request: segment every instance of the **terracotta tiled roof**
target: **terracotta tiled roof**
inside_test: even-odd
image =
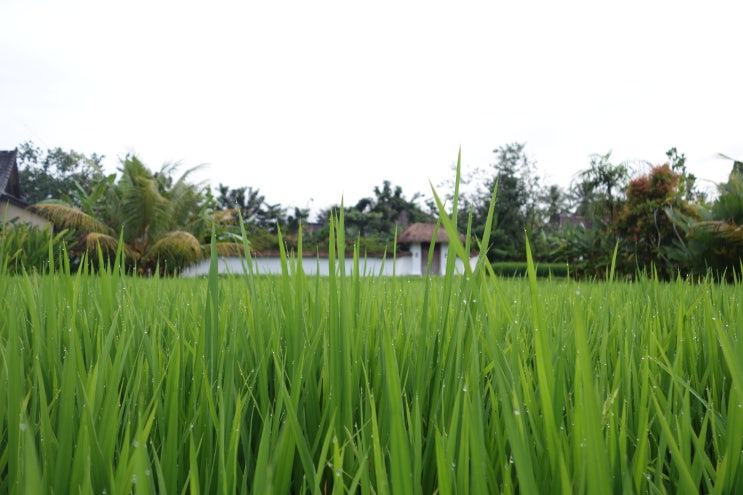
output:
[[[398,237],[398,243],[430,243],[433,237],[436,226],[436,223],[414,223],[405,229]],[[449,238],[443,226],[440,226],[437,234],[436,241],[438,243],[449,243]],[[462,234],[459,234],[460,239],[464,242],[465,238]]]

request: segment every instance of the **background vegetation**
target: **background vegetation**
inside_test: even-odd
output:
[[[686,170],[686,158],[675,149],[668,150],[666,164],[613,163],[611,153],[592,155],[587,168],[577,172],[569,190],[545,182],[522,143],[511,143],[494,149],[494,162],[464,175],[459,196],[458,225],[468,225],[470,215],[473,246],[483,237],[492,189],[498,190],[489,250],[490,262],[525,261],[525,233],[530,237],[537,261],[569,264],[571,277],[601,279],[607,276],[613,251],[617,247],[616,272],[628,278],[651,272],[665,279],[681,276],[704,277],[709,272],[719,279],[731,280],[740,275],[743,238],[743,163],[733,160],[728,182],[718,185],[718,194],[710,199],[697,188],[696,178]],[[179,164],[166,164],[154,173],[135,156],[126,156],[116,174],[103,175],[100,155],[87,156],[58,148],[44,152],[29,142],[19,146],[20,175],[26,201],[33,203],[36,212],[52,220],[57,230],[67,229],[76,241],[68,246],[74,262],[100,245],[110,257],[122,232],[129,264],[142,273],[173,273],[204,255],[212,224],[216,226],[221,254],[239,254],[242,245],[234,242],[245,228],[251,249],[261,251],[296,250],[298,233],[302,229],[305,251],[328,252],[329,217],[343,209],[347,237],[359,241],[363,254],[391,253],[395,236],[408,224],[419,221],[436,221],[438,214],[433,199],[416,194],[409,197],[389,180],[372,188],[372,194],[353,205],[331,205],[321,210],[311,222],[309,210],[269,203],[255,186],[231,187],[220,184],[215,188],[189,181],[194,168],[181,173]],[[442,185],[447,199],[453,199],[453,183]],[[281,231],[284,246],[280,246],[277,232]]]

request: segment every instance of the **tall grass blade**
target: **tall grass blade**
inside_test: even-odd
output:
[[[210,382],[216,381],[219,343],[219,264],[217,252],[217,245],[215,225],[212,226],[211,243],[210,265],[208,277],[207,296],[205,310],[204,331],[205,355]]]

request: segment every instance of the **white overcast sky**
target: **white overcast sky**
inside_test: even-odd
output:
[[[686,154],[690,168],[701,180],[724,181],[732,164],[717,157],[718,152],[743,158],[743,6],[740,2],[628,1],[408,2],[404,1],[220,2],[2,0],[0,10],[0,149],[12,149],[28,139],[44,149],[56,147],[106,155],[106,166],[113,171],[124,154],[135,153],[154,170],[167,161],[182,161],[185,166],[210,164],[198,177],[213,184],[259,187],[269,202],[318,209],[340,201],[342,194],[350,205],[387,179],[407,193],[430,193],[429,181],[438,184],[449,177],[461,145],[464,170],[493,162],[493,148],[512,142],[527,142],[526,151],[549,181],[566,186],[577,171],[587,168],[590,154],[611,151],[614,161],[643,160],[660,165],[671,146]]]

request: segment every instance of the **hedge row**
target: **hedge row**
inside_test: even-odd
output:
[[[527,275],[527,266],[526,262],[493,262],[492,266],[495,274],[499,276],[512,278],[515,277],[523,277]],[[568,265],[565,263],[537,263],[535,267],[537,277],[568,277]]]

